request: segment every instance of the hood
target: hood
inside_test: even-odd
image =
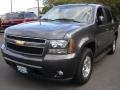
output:
[[[69,22],[70,23],[66,22],[58,22],[53,21],[49,22],[41,22],[41,23],[39,22],[35,22],[25,23],[13,26],[6,29],[6,34],[18,35],[20,36],[35,37],[43,38],[48,39],[63,39],[67,32],[71,32],[76,29],[80,28],[82,25],[79,24],[81,23]]]

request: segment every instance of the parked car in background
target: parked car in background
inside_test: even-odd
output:
[[[1,26],[0,27],[3,29],[7,28],[7,27],[21,23],[33,21],[37,21],[37,16],[32,12],[14,12],[12,13],[7,13],[1,17]]]
[[[1,19],[2,15],[0,15],[0,31],[1,29]]]

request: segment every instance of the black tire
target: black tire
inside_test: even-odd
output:
[[[116,40],[114,40],[110,48],[112,50],[107,54],[111,55],[115,53],[116,49]]]
[[[84,48],[81,53],[79,57],[78,67],[75,75],[73,79],[74,82],[80,85],[81,85],[87,82],[90,78],[92,71],[93,67],[92,63],[93,65],[93,55],[92,50],[88,48]],[[83,69],[84,63],[86,59],[86,57],[90,57],[91,58],[90,62],[91,60],[91,68],[88,76],[86,77],[84,77],[83,73]]]

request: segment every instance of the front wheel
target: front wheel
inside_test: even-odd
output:
[[[75,75],[73,80],[75,81],[73,82],[77,82],[76,83],[81,85],[87,82],[89,79],[91,75],[92,69],[93,65],[92,67],[93,55],[92,50],[88,48],[84,48],[79,58],[79,61],[77,70],[76,75]]]

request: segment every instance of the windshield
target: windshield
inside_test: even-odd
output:
[[[93,12],[93,8],[90,6],[80,5],[82,6],[78,5],[80,6],[58,6],[53,8],[44,15],[41,19],[52,20],[72,20],[80,22],[85,22],[83,23],[90,22],[88,21],[92,18]]]

